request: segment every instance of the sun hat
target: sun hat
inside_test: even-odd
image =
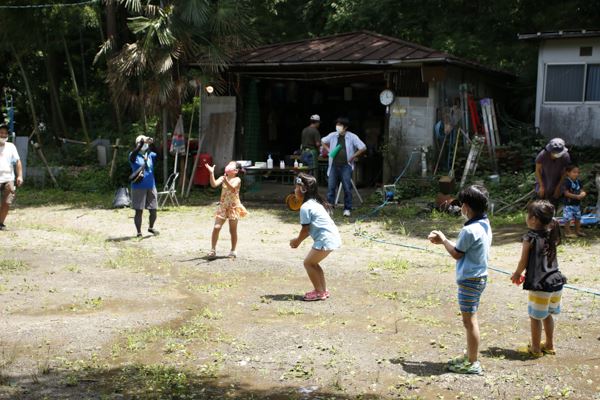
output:
[[[565,142],[563,139],[559,138],[552,138],[548,143],[545,148],[545,150],[551,153],[556,157],[559,158],[561,157],[568,152],[568,148],[565,147]]]

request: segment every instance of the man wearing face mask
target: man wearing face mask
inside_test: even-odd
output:
[[[16,188],[23,184],[22,165],[16,148],[13,143],[8,142],[9,130],[6,125],[0,125],[0,193],[1,197],[0,210],[0,230],[6,230],[4,223],[9,211],[10,206],[14,200]],[[16,180],[16,187],[15,184],[15,168],[17,173]]]
[[[354,168],[354,163],[357,158],[366,151],[366,146],[355,133],[348,131],[349,121],[347,118],[341,117],[336,120],[336,131],[331,133],[322,139],[322,146],[329,152],[328,183],[328,192],[327,199],[330,204],[334,205],[337,187],[341,181],[344,192],[344,207],[343,216],[350,216],[352,207],[352,172]]]
[[[148,232],[154,235],[160,234],[154,227],[157,217],[157,207],[158,209],[157,192],[154,174],[154,165],[156,161],[157,155],[149,146],[153,143],[153,139],[140,134],[136,139],[136,146],[129,156],[130,165],[133,173],[143,168],[143,178],[137,182],[132,182],[131,187],[132,207],[135,211],[134,221],[137,232],[137,237],[142,237],[141,229],[143,210],[148,209],[150,214],[149,219],[149,227]]]
[[[543,150],[542,149],[536,158],[536,170],[535,168],[536,184],[535,190],[538,198],[548,200],[557,207],[560,198],[562,194],[561,192],[566,173],[566,167],[571,164],[571,159],[563,139],[559,138],[555,138],[550,140]]]

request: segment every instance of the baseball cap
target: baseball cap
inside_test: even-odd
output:
[[[548,143],[545,148],[548,152],[552,153],[557,158],[561,157],[568,152],[568,148],[565,147],[565,143],[563,139],[559,138],[552,138]]]
[[[310,118],[311,121],[320,122],[320,116],[317,114],[313,114],[315,115],[311,115]]]

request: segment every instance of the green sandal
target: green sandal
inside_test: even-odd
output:
[[[480,375],[484,372],[479,361],[474,361],[476,362],[471,363],[466,359],[463,363],[453,364],[448,365],[448,370],[452,372],[462,374],[467,374]]]
[[[458,356],[451,359],[447,362],[447,365],[454,365],[461,364],[467,361],[468,361],[468,359],[466,355],[460,355],[462,356]]]
[[[542,353],[546,355],[556,355],[556,350],[554,349],[547,349],[544,341],[542,341],[540,346],[541,350]]]

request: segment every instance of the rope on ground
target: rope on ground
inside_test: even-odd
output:
[[[376,214],[388,204],[388,201],[384,194],[384,200],[382,204],[374,208],[369,212],[361,216],[358,216],[355,221],[355,236],[356,236],[378,243],[396,246],[411,249],[422,251],[433,254],[446,255],[446,253],[432,250],[425,247],[414,245],[388,241],[376,238],[360,231],[358,227],[356,226],[357,222],[362,221]],[[600,291],[587,288],[575,287],[577,286],[566,284],[562,287],[573,290],[594,295],[595,296],[600,296]],[[408,160],[406,165],[401,173],[394,182],[394,186],[406,172],[412,160],[414,154],[419,152],[412,152]],[[498,267],[488,266],[489,269],[509,276],[513,274]]]

